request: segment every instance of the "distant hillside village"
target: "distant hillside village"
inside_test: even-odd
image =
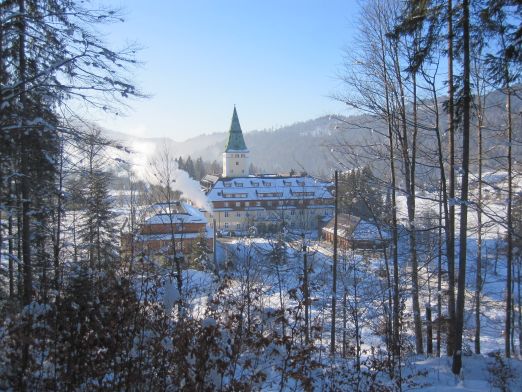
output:
[[[183,259],[197,251],[197,247],[204,246],[214,253],[216,237],[241,236],[263,236],[286,231],[301,235],[307,234],[316,238],[321,237],[326,241],[333,242],[334,192],[334,182],[312,177],[306,173],[270,174],[251,174],[250,152],[245,142],[236,108],[234,107],[227,144],[222,155],[222,173],[208,174],[200,180],[201,188],[207,198],[210,209],[199,209],[191,205],[189,201],[175,201],[158,203],[150,207],[139,229],[139,234],[130,242],[130,235],[122,236],[123,256],[130,254],[132,245],[134,251],[142,251],[146,249],[155,254],[158,260],[165,260],[172,252]],[[376,225],[353,214],[351,205],[349,217],[341,214],[340,246],[348,248],[384,248],[390,236],[379,232]],[[172,250],[171,243],[178,243],[176,250]]]

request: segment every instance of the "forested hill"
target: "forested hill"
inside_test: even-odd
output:
[[[278,172],[303,169],[317,174],[326,173],[332,162],[328,147],[338,129],[339,117],[328,116],[318,118],[293,124],[276,129],[264,130],[244,131],[245,141],[251,152],[251,162],[256,166],[267,172]],[[201,157],[208,162],[216,160],[220,163],[227,137],[227,132],[218,132],[196,136],[182,142],[177,142],[167,138],[137,138],[118,132],[108,131],[107,135],[132,146],[146,144],[160,148],[164,145],[168,147],[174,156],[190,156],[194,159]]]
[[[331,115],[300,122],[274,129],[244,131],[246,143],[251,152],[251,162],[258,168],[266,172],[286,172],[292,169],[305,171],[320,176],[328,175],[339,160],[346,166],[360,166],[376,158],[361,152],[356,160],[345,156],[347,150],[338,146],[349,145],[355,148],[359,145],[382,142],[387,130],[383,123],[368,115],[352,116]],[[173,156],[191,156],[193,160],[201,157],[205,162],[220,161],[227,138],[227,132],[216,132],[197,136],[182,142],[178,142],[168,138],[138,138],[127,135],[122,132],[107,131],[107,135],[132,147],[137,146],[141,153],[152,154],[158,148],[168,147]],[[502,131],[505,120],[502,115],[505,97],[501,92],[494,92],[487,95],[486,102],[486,118],[489,129],[484,141],[486,149],[502,148],[503,135]],[[440,125],[443,135],[447,123],[443,107],[444,98],[440,98],[439,103],[441,116]],[[522,109],[522,101],[514,96],[512,104],[514,113],[519,113]],[[420,121],[425,125],[431,126],[435,121],[429,115],[421,116]],[[521,140],[521,127],[514,127],[516,140]],[[332,154],[332,148],[336,149],[338,153]],[[443,139],[443,147],[448,144]],[[520,122],[520,117],[514,121]],[[472,145],[472,151],[477,148]],[[146,149],[141,148],[148,145]]]
[[[355,144],[362,143],[369,131],[361,126],[376,122],[368,116],[354,116],[348,117],[331,115],[296,123],[275,129],[256,130],[244,132],[246,143],[251,152],[251,161],[255,167],[265,172],[286,172],[292,169],[297,171],[304,170],[312,174],[323,176],[329,175],[337,160],[331,153],[331,147],[348,142]],[[205,162],[220,161],[227,138],[227,132],[219,132],[197,136],[182,142],[177,142],[167,138],[138,138],[119,132],[107,131],[107,136],[122,142],[130,147],[146,154],[152,154],[159,149],[167,147],[173,156],[191,157],[195,159],[201,157]]]

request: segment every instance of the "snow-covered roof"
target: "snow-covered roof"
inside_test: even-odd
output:
[[[346,238],[352,238],[356,240],[390,240],[390,235],[388,231],[381,229],[380,234],[377,225],[373,222],[367,221],[355,216],[347,214],[338,214],[338,221],[337,230],[339,237]],[[334,233],[334,219],[332,218],[328,224],[323,229],[324,232]]]
[[[326,199],[334,198],[328,189],[330,183],[319,180],[309,176],[292,177],[263,175],[265,176],[252,176],[232,178],[220,178],[209,191],[207,196],[210,202],[223,201],[236,201],[247,200],[251,201],[272,200],[293,200]]]
[[[197,223],[206,224],[208,222],[203,213],[196,208],[185,202],[176,201],[172,202],[157,203],[152,206],[151,209],[155,214],[146,219],[144,223],[149,225],[158,224],[186,223]]]

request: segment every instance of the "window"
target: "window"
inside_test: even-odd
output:
[[[258,196],[261,197],[281,197],[283,196],[283,192],[257,192]]]
[[[291,210],[290,215],[293,216],[295,215],[295,210]]]
[[[267,201],[266,204],[267,202],[267,206],[272,206],[272,201]]]
[[[313,196],[316,194],[312,191],[294,191],[292,190],[291,192],[293,196]]]
[[[237,217],[241,217],[241,213],[239,210],[236,214]]]
[[[240,207],[241,205],[241,203],[240,202],[236,202],[236,207]]]
[[[224,193],[223,191],[222,196],[224,198],[247,198],[248,196],[248,194],[246,193]]]
[[[224,202],[224,207],[229,207],[229,202]]]
[[[236,225],[236,229],[240,230],[238,229],[240,229],[240,225],[238,222]]]
[[[237,187],[243,187],[243,183],[241,182],[234,182],[234,185]]]
[[[224,213],[225,218],[228,217],[229,217],[229,213],[230,212],[226,211]]]
[[[237,161],[235,163],[237,167],[239,164],[239,162]]]
[[[279,200],[278,203],[281,207],[283,205],[283,201],[281,200]]]
[[[259,182],[255,181],[251,181],[251,186],[253,187],[257,187],[259,186]]]
[[[257,201],[256,204],[256,206],[261,206],[261,202],[259,201]]]
[[[229,227],[229,223],[227,222],[226,223],[225,221],[224,226],[226,229]]]
[[[249,201],[245,202],[245,207],[247,207],[251,204],[248,202]]]

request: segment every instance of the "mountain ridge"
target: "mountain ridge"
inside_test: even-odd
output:
[[[244,132],[245,142],[251,153],[251,161],[254,166],[265,172],[280,173],[292,170],[303,171],[322,177],[330,177],[334,168],[350,168],[363,165],[371,162],[377,170],[384,169],[385,162],[365,150],[362,146],[373,144],[377,146],[387,142],[387,128],[383,121],[376,117],[368,114],[346,116],[340,115],[327,115],[286,125],[282,127]],[[228,136],[228,131],[213,132],[195,136],[180,142],[167,137],[155,138],[136,137],[115,131],[106,131],[106,135],[121,142],[138,151],[147,154],[149,158],[155,155],[162,149],[167,148],[171,156],[196,159],[200,157],[207,162],[215,161],[220,162]],[[489,124],[499,129],[484,141],[486,148],[502,149],[504,142],[502,131],[504,95],[499,91],[492,91],[486,97],[486,116]],[[429,127],[434,122],[427,111],[419,111],[419,122]],[[512,98],[512,110],[516,114],[522,110],[522,99]],[[441,133],[444,139],[447,120],[446,115],[441,114],[440,121]],[[428,134],[418,143],[432,143],[433,135]],[[517,120],[514,129],[517,137],[522,133]],[[440,112],[443,113],[444,98],[439,98]],[[474,139],[471,148],[476,151],[476,143]],[[447,141],[443,139],[443,147],[447,148]],[[515,153],[522,152],[518,147]]]

